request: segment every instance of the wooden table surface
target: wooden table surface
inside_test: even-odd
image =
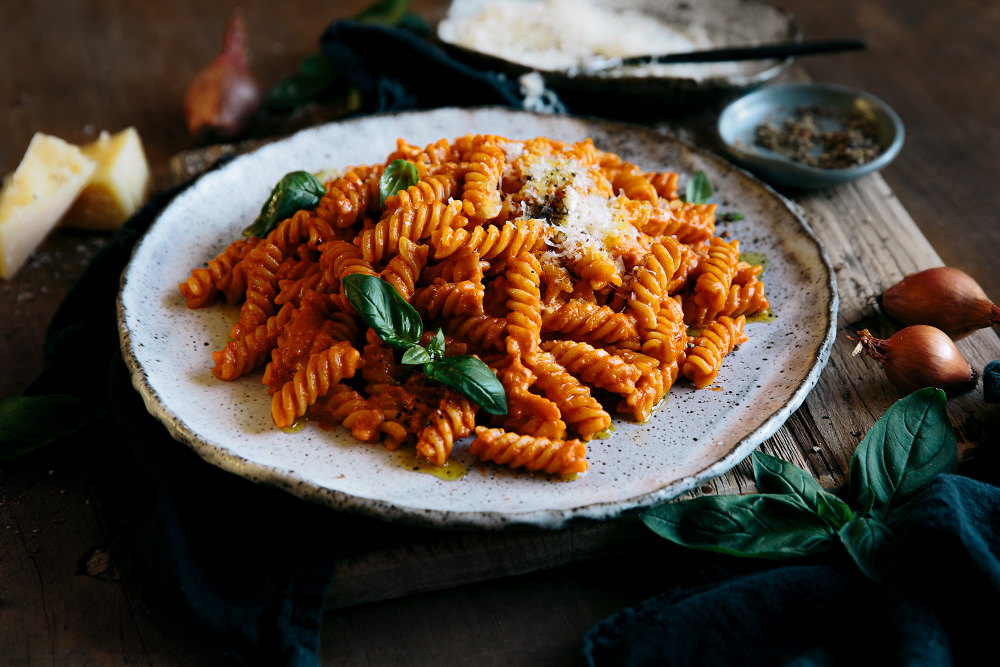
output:
[[[866,52],[805,59],[799,64],[812,79],[855,86],[882,98],[897,110],[907,128],[906,144],[898,158],[881,176],[943,261],[971,273],[994,298],[1000,298],[1000,275],[993,270],[1000,243],[1000,126],[1000,58],[994,45],[1000,26],[1000,6],[980,0],[958,0],[947,8],[929,0],[844,0],[835,6],[801,0],[774,2],[795,14],[806,38],[864,36],[870,45]],[[194,72],[215,57],[222,28],[236,3],[83,1],[51,0],[0,4],[0,108],[7,122],[0,125],[0,172],[14,169],[35,130],[51,133],[76,143],[86,142],[101,130],[137,126],[158,183],[165,182],[169,157],[194,145],[186,134],[180,103]],[[0,665],[219,664],[219,657],[190,633],[152,617],[118,579],[85,575],[78,564],[102,544],[102,531],[79,476],[84,455],[64,447],[0,465]],[[656,571],[660,546],[644,552],[327,612],[324,618],[321,653],[325,664],[366,665],[427,664],[445,659],[460,664],[578,664],[582,634],[598,619],[663,591]],[[43,330],[66,290],[107,237],[57,231],[16,279],[0,285],[0,398],[19,394],[41,368]],[[250,0],[240,3],[248,22],[253,71],[265,88],[292,69],[300,58],[313,49],[326,21],[355,12],[366,2],[291,1],[279,10],[274,3]],[[441,17],[446,1],[415,2],[413,6],[431,21]]]

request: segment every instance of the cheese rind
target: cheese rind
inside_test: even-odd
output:
[[[35,133],[22,161],[0,191],[0,278],[8,280],[13,276],[66,212],[86,185],[96,167],[96,163],[85,156],[79,148],[50,135]]]
[[[112,136],[105,132],[94,142],[82,147],[83,154],[97,163],[97,167],[87,185],[64,219],[62,225],[97,230],[115,230],[145,202],[150,179],[149,168],[138,132],[130,127]]]

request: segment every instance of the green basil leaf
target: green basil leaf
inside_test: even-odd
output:
[[[791,463],[759,451],[754,451],[752,455],[753,470],[758,490],[765,493],[790,495],[821,517],[835,530],[851,519],[852,513],[847,504],[834,495],[826,492],[810,474]]]
[[[726,212],[719,214],[718,219],[725,222],[733,222],[740,221],[745,219],[745,215],[741,213],[737,212]]]
[[[298,211],[305,209],[311,210],[316,208],[325,194],[325,187],[312,173],[302,171],[288,173],[280,180],[263,206],[256,220],[243,231],[243,236],[248,237],[252,235],[262,238],[267,236],[279,222],[288,218]]]
[[[642,513],[641,520],[657,534],[678,544],[697,549],[746,557],[769,559],[784,559],[827,551],[835,545],[834,532],[817,514],[790,496],[770,494],[704,496],[686,501],[662,504]]]
[[[891,564],[896,542],[891,529],[881,521],[874,517],[859,517],[844,525],[838,532],[838,536],[857,565],[866,576],[875,581],[882,581]]]
[[[418,343],[423,331],[422,320],[417,312],[407,301],[402,298],[391,284],[377,277],[361,274],[352,274],[344,277],[342,281],[343,290],[350,303],[359,314],[364,322],[388,345],[396,349],[404,350]]]
[[[67,395],[13,396],[0,401],[0,460],[9,460],[25,454],[75,432],[103,415],[104,411],[78,398]]]
[[[265,108],[274,111],[287,112],[319,97],[341,79],[340,72],[321,51],[308,56],[300,62],[298,71],[280,80],[266,95],[263,102]]]
[[[432,29],[428,22],[420,15],[408,11],[395,25],[401,29],[407,30],[421,36],[431,35]]]
[[[870,487],[865,487],[862,491],[856,502],[858,507],[857,513],[864,516],[871,515],[875,500],[875,496]]]
[[[708,202],[715,193],[706,173],[703,171],[699,171],[689,180],[686,190],[686,200],[688,203],[701,204],[709,203]]]
[[[424,365],[424,372],[430,379],[455,389],[477,404],[489,414],[502,415],[507,413],[506,395],[503,386],[489,367],[476,357],[465,355],[444,358]]]
[[[946,409],[946,397],[943,391],[931,387],[915,392],[892,405],[872,428],[858,446],[852,458],[850,478],[850,497],[857,508],[865,488],[870,488],[874,498],[872,515],[887,523],[891,527],[905,518],[904,506],[930,484],[938,474],[957,471],[957,453],[956,440]]]
[[[354,16],[354,20],[360,23],[379,23],[389,25],[394,25],[401,21],[407,12],[409,4],[409,0],[380,0],[370,5]]]
[[[819,517],[823,519],[833,530],[838,530],[854,519],[854,515],[847,503],[846,503],[836,496],[826,492],[824,492],[817,496],[817,506],[816,510]]]
[[[439,327],[434,337],[430,342],[427,348],[429,352],[432,361],[438,360],[444,357],[446,345],[444,333],[442,329]]]
[[[406,350],[402,357],[401,362],[408,365],[420,365],[432,361],[431,355],[428,350],[418,345],[414,345]]]
[[[415,165],[403,159],[397,159],[388,165],[383,172],[379,181],[380,205],[384,206],[386,198],[395,194],[400,190],[404,190],[418,182],[419,176]]]

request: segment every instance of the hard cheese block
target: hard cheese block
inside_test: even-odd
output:
[[[22,161],[0,192],[0,279],[9,280],[67,211],[86,185],[96,168],[96,163],[84,155],[79,148],[52,136],[36,133],[32,139]]]
[[[97,163],[97,167],[86,186],[64,219],[62,225],[99,230],[115,230],[145,202],[150,179],[149,168],[138,132],[133,128],[128,128],[112,136],[105,132],[94,142],[82,147],[83,155]]]

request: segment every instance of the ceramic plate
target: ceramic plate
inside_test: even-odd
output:
[[[118,306],[122,350],[147,407],[175,436],[213,464],[254,481],[277,486],[306,499],[387,519],[451,527],[499,527],[517,523],[556,528],[575,516],[600,519],[669,499],[729,470],[778,429],[809,393],[828,357],[833,337],[837,300],[832,268],[821,244],[787,201],[746,173],[713,156],[634,125],[488,108],[438,110],[371,117],[313,128],[239,158],[202,178],[167,207],[138,245],[123,276]],[[469,473],[453,482],[412,470],[412,455],[357,442],[343,429],[327,433],[310,424],[294,434],[277,430],[271,422],[269,398],[258,371],[229,384],[212,378],[210,352],[223,346],[239,310],[223,307],[189,310],[176,288],[196,266],[204,266],[255,217],[274,185],[286,172],[381,161],[393,149],[398,136],[420,145],[470,132],[502,134],[517,139],[541,135],[571,142],[591,137],[599,148],[612,151],[646,169],[679,171],[682,185],[698,170],[708,172],[721,210],[743,213],[746,219],[718,227],[741,240],[741,250],[766,254],[768,264],[764,278],[776,320],[747,325],[749,341],[727,358],[714,390],[696,390],[681,382],[670,391],[668,401],[643,425],[616,418],[612,436],[588,443],[589,472],[573,481],[560,482],[486,465],[474,468],[465,441],[456,445],[453,459]]]

